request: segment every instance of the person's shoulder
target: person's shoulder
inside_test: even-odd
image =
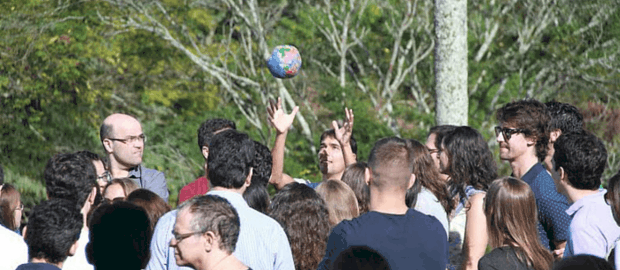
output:
[[[59,270],[61,269],[53,265],[46,263],[26,263],[17,267],[15,270]]]
[[[14,247],[17,246],[21,248],[24,247],[28,248],[27,247],[26,243],[20,235],[13,231],[12,231],[1,225],[0,226],[0,242],[9,244],[5,246],[10,246]]]
[[[141,172],[143,177],[164,177],[164,173],[155,169],[148,168],[141,164],[140,165],[142,172]]]
[[[199,191],[203,189],[208,189],[208,179],[205,178],[207,177],[202,176],[187,184],[182,188],[181,187],[180,193],[184,193],[196,191]],[[199,195],[203,195],[207,192],[203,192],[205,193]],[[195,194],[193,195],[197,195],[199,194]]]

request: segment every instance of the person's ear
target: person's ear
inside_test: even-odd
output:
[[[415,183],[416,179],[416,175],[412,173],[410,178],[409,181],[407,189],[410,189]]]
[[[204,238],[205,239],[204,244],[204,248],[206,252],[211,252],[215,246],[213,245],[217,244],[216,242],[216,238],[215,234],[211,231],[207,231],[202,235]]]
[[[209,150],[208,146],[202,146],[202,151],[201,151],[204,158],[206,160],[208,159],[209,151]]]
[[[70,256],[76,255],[75,254],[79,245],[78,240],[76,240],[72,245],[69,250],[67,255]]]
[[[113,143],[112,140],[106,138],[106,139],[103,140],[102,143],[106,152],[107,153],[111,153],[113,152],[112,143]]]
[[[532,137],[531,138],[527,137],[525,137],[526,142],[528,147],[531,146],[535,145],[536,143],[536,138]]]
[[[368,166],[366,169],[365,167],[364,174],[364,180],[367,185],[370,186],[372,172],[370,168]]]
[[[558,174],[560,178],[560,181],[564,184],[568,184],[568,181],[566,173],[563,167],[559,167],[557,171]]]
[[[550,138],[549,142],[551,143],[555,143],[555,142],[562,133],[563,132],[559,129],[557,129],[550,132]]]
[[[253,173],[253,169],[254,168],[250,167],[250,170],[247,177],[246,178],[244,185],[247,187],[251,184],[251,180]]]
[[[89,196],[87,200],[92,206],[95,202],[96,197],[97,193],[97,190],[98,186],[94,186],[96,187],[93,187]]]

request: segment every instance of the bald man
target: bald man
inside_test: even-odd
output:
[[[105,119],[100,129],[100,137],[105,151],[108,156],[110,172],[112,178],[120,178],[127,177],[131,178],[141,187],[152,191],[168,202],[169,193],[164,174],[156,170],[147,168],[142,165],[142,158],[146,137],[143,132],[140,122],[134,117],[124,114],[112,114]]]

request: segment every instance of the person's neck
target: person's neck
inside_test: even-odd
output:
[[[230,188],[226,188],[218,186],[211,187],[211,190],[214,191],[223,191],[237,193],[243,195],[244,192],[246,188],[244,187],[237,189]]]
[[[249,268],[238,260],[234,255],[230,254],[224,254],[223,256],[221,255],[216,258],[208,258],[210,259],[205,261],[207,262],[203,270],[244,270]]]
[[[513,176],[520,179],[535,165],[539,162],[539,161],[535,154],[531,155],[530,154],[526,154],[509,161],[513,172]]]
[[[586,190],[578,189],[571,187],[567,187],[566,190],[566,194],[565,194],[568,200],[572,203],[574,203],[583,198],[587,196],[595,194],[599,192],[598,189],[590,190]]]
[[[369,210],[387,214],[391,214],[402,215],[406,213],[409,209],[405,202],[405,193],[400,192],[384,191],[379,191],[378,189],[371,187],[370,194],[370,199]]]
[[[89,213],[92,206],[91,205],[89,201],[87,200],[81,210],[81,214],[83,215],[83,228],[88,228],[87,218],[88,214]]]
[[[31,258],[31,263],[45,263],[56,266],[57,267],[61,269],[62,269],[63,263],[65,262],[60,262],[56,264],[48,262],[47,260],[40,258],[33,258],[32,260]]]
[[[343,172],[329,174],[329,173],[322,174],[322,181],[333,180],[341,180],[344,173],[344,171],[341,171]]]
[[[552,169],[553,171],[553,165],[552,161],[553,157],[555,151],[552,143],[550,143],[550,145],[548,148],[547,154],[543,162],[543,164],[548,171],[551,172]]]
[[[129,175],[129,171],[133,168],[122,164],[115,160],[112,155],[109,156],[110,160],[110,173],[113,179],[114,178],[121,178],[128,177]]]

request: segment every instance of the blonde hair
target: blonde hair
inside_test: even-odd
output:
[[[124,192],[124,196],[123,200],[126,199],[129,194],[135,190],[139,189],[139,187],[136,183],[135,181],[130,178],[115,178],[107,184],[102,194],[105,195],[106,192],[109,187],[115,184],[117,184],[121,186]]]
[[[352,189],[342,181],[338,180],[326,180],[317,187],[316,191],[326,202],[329,214],[329,220],[332,227],[346,219],[352,219],[359,216],[359,209],[357,199]]]

